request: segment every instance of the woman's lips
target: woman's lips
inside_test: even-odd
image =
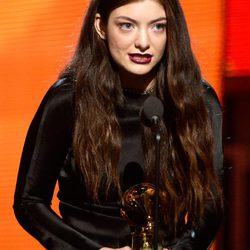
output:
[[[132,62],[139,64],[147,64],[151,62],[152,56],[149,54],[129,54],[129,57]]]

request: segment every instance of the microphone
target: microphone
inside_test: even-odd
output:
[[[141,120],[144,125],[149,127],[153,127],[157,126],[164,113],[164,109],[163,104],[160,99],[154,96],[149,96],[144,102],[144,103],[141,109],[140,114]]]
[[[158,235],[159,227],[158,223],[159,217],[159,199],[160,165],[160,148],[161,132],[159,126],[159,122],[163,115],[164,111],[163,102],[162,104],[161,100],[154,96],[149,96],[144,102],[143,106],[140,112],[141,120],[144,125],[150,127],[152,131],[155,138],[155,198],[154,209],[155,213],[154,224],[154,250],[158,250]]]

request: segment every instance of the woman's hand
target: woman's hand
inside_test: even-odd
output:
[[[110,248],[104,247],[99,250],[133,250],[129,247],[127,246],[122,248],[117,248],[113,249],[115,248]],[[162,249],[165,250],[169,250],[166,248]]]
[[[119,248],[112,248],[104,247],[99,250],[132,250],[130,247],[126,246],[125,247]]]

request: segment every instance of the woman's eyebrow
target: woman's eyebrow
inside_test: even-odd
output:
[[[138,21],[134,19],[127,16],[119,16],[115,18],[119,20],[120,19],[121,19],[129,21],[129,22],[138,23]],[[152,20],[148,23],[150,24],[160,21],[167,21],[167,18],[165,17],[161,17],[157,18],[153,20]]]

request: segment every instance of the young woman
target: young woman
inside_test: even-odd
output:
[[[20,224],[47,249],[86,249],[91,250],[104,249],[130,249],[130,229],[127,223],[120,215],[121,199],[124,191],[135,184],[145,182],[154,183],[154,146],[151,130],[141,124],[139,113],[144,101],[151,95],[157,96],[164,103],[164,114],[161,126],[162,139],[161,146],[161,164],[160,187],[167,199],[161,204],[162,216],[162,229],[165,234],[163,245],[167,249],[207,249],[215,236],[221,220],[222,200],[222,193],[219,181],[222,177],[221,110],[215,92],[202,78],[196,61],[192,53],[185,19],[178,0],[92,0],[85,18],[77,48],[72,60],[45,96],[30,126],[24,147],[17,182],[14,205],[15,214]],[[51,210],[50,206],[55,184],[58,179],[61,218]]]

